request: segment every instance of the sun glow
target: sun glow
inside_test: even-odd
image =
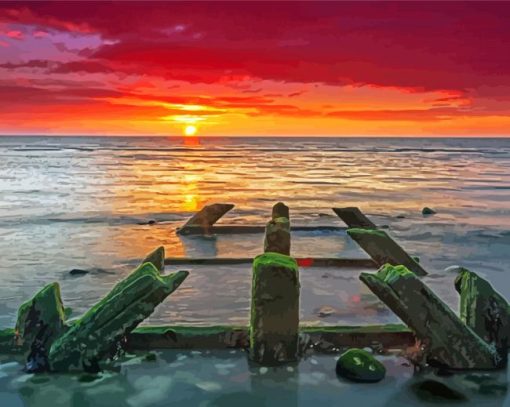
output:
[[[186,127],[185,125],[183,132],[185,136],[190,137],[195,136],[197,132],[197,130],[196,126],[191,125],[187,125]]]

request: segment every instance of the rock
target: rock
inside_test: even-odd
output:
[[[385,376],[386,370],[383,364],[376,359],[375,359],[373,355],[362,349],[352,348],[342,354],[338,360],[336,366],[336,373],[342,377],[352,381],[371,383],[381,381]]]
[[[333,315],[336,311],[333,307],[327,306],[322,306],[318,311],[318,316],[322,318],[327,317]]]
[[[451,388],[442,382],[432,379],[427,379],[412,385],[412,389],[419,398],[423,400],[430,401],[466,401],[467,397],[463,394],[456,390]]]
[[[253,361],[267,365],[272,365],[297,360],[298,355],[299,321],[299,297],[300,293],[299,272],[297,262],[291,257],[277,253],[269,252],[255,257],[253,264],[250,333],[250,357]]]
[[[396,218],[399,219],[404,219],[407,217],[404,215],[397,215]]]
[[[420,259],[419,256],[411,256],[415,262],[420,263]]]
[[[74,275],[84,275],[90,273],[90,271],[88,270],[82,269],[78,269],[76,268],[69,271],[69,274]]]
[[[437,212],[432,209],[428,207],[424,207],[422,210],[422,215],[430,215],[437,214],[435,213]]]
[[[152,225],[156,224],[156,220],[149,220],[147,223],[148,225]]]

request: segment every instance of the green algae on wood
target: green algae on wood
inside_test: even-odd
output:
[[[61,297],[59,284],[55,282],[47,285],[33,296],[34,297],[22,304],[19,309],[15,328],[16,336],[16,344],[26,350],[30,349],[34,346],[34,342],[37,341],[38,345],[48,350],[54,340],[63,333],[64,329],[65,312]]]
[[[336,368],[336,373],[341,376],[349,380],[359,382],[372,383],[380,381],[385,377],[386,370],[383,364],[375,358],[372,354],[362,349],[352,348],[343,353],[337,361]]]
[[[157,305],[163,301],[168,295],[175,291],[188,275],[187,271],[180,271],[163,277],[152,263],[145,263],[139,267],[125,279],[117,284],[108,294],[74,323],[68,331],[54,342],[49,353],[50,368],[55,371],[64,371],[76,369],[95,370],[99,361],[117,344],[120,339],[131,332],[135,327],[152,313]]]
[[[386,265],[375,274],[361,273],[360,278],[395,314],[414,331],[417,337],[426,348],[427,358],[430,362],[454,369],[493,369],[502,367],[504,363],[495,350],[485,342],[469,327],[415,275],[401,266],[397,267]]]
[[[418,276],[428,275],[424,268],[417,262],[399,245],[384,231],[377,229],[351,228],[347,230],[348,235],[359,244],[362,249],[380,266],[388,263],[392,265],[403,265]]]
[[[165,250],[164,246],[160,246],[150,253],[142,260],[140,264],[148,263],[152,263],[158,271],[162,273],[164,271],[165,265]]]
[[[269,252],[256,257],[253,264],[252,288],[250,330],[250,358],[257,363],[270,365],[297,360],[299,324],[299,297],[300,293],[299,272],[297,262],[291,257],[277,253]]]
[[[498,350],[501,357],[507,359],[507,349],[510,332],[510,308],[508,303],[493,287],[489,282],[475,273],[463,268],[461,268],[459,273],[455,280],[455,289],[460,295],[460,317],[479,336],[488,343],[493,344]]]

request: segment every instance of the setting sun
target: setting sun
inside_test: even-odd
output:
[[[196,127],[192,125],[189,125],[185,127],[183,131],[185,136],[193,136],[197,133],[197,129]]]

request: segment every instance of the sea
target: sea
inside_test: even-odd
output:
[[[263,234],[180,236],[174,232],[203,205],[228,202],[236,205],[218,224],[263,225],[270,219],[272,204],[281,201],[289,205],[292,225],[345,226],[330,208],[356,206],[420,261],[429,274],[423,279],[440,298],[457,311],[459,300],[453,285],[458,265],[469,268],[490,281],[499,292],[510,300],[510,139],[480,138],[275,138],[17,137],[0,137],[0,328],[14,327],[18,307],[48,282],[60,283],[64,305],[72,308],[74,317],[82,314],[136,267],[146,254],[162,244],[168,257],[214,258],[219,257],[253,257],[263,252]],[[0,405],[12,407],[105,406],[147,407],[170,406],[297,406],[349,404],[376,407],[448,404],[460,399],[470,406],[509,406],[507,371],[461,373],[448,376],[414,372],[408,362],[396,353],[376,356],[386,367],[386,379],[376,384],[355,384],[335,375],[336,354],[310,354],[294,364],[270,368],[250,363],[244,350],[175,349],[128,354],[98,374],[28,374],[23,371],[23,358],[0,354]],[[216,324],[247,325],[250,305],[251,264],[233,266],[167,265],[166,273],[185,268],[191,272],[180,288],[156,308],[145,324],[211,325]],[[359,280],[359,272],[374,269],[300,267],[302,325],[362,325],[400,322]],[[368,258],[343,230],[293,232],[291,254],[297,257]],[[423,216],[422,207],[431,207],[437,214]],[[73,269],[86,270],[85,274],[70,274]]]

